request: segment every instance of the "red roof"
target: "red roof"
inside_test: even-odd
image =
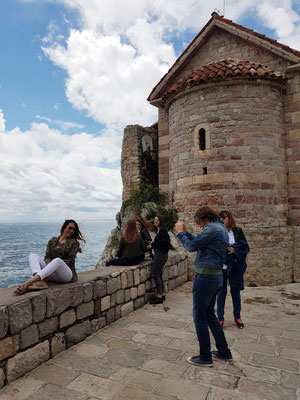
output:
[[[283,73],[274,70],[265,66],[247,61],[223,60],[202,67],[198,70],[194,71],[186,78],[181,79],[163,92],[162,99],[162,104],[171,96],[183,90],[188,89],[196,85],[222,81],[230,79],[231,80],[247,79],[248,80],[265,79],[274,81],[285,82],[287,79]]]
[[[282,44],[271,38],[235,23],[232,21],[221,16],[214,12],[213,11],[212,17],[202,29],[199,33],[177,59],[168,72],[167,72],[153,89],[148,98],[148,101],[152,101],[159,96],[160,90],[163,89],[162,86],[166,85],[172,75],[176,70],[190,55],[194,51],[197,46],[197,42],[201,36],[207,31],[209,31],[209,28],[212,24],[220,27],[225,29],[227,24],[228,28],[232,27],[249,34],[250,36],[258,38],[264,42],[273,45],[274,48],[281,49],[292,56],[300,58],[300,51],[293,49],[286,45]],[[300,62],[295,59],[295,63]]]

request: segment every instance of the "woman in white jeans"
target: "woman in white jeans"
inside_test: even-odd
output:
[[[63,283],[73,282],[77,281],[77,276],[75,268],[75,260],[77,252],[81,252],[79,241],[86,243],[75,220],[66,220],[62,226],[60,236],[51,238],[48,243],[44,259],[42,259],[38,254],[30,254],[29,258],[29,262],[33,277],[16,288],[14,292],[19,295],[23,294],[28,290],[40,290],[48,288],[46,281],[51,281]]]

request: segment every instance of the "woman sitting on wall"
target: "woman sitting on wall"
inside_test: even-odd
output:
[[[148,231],[144,222],[142,218],[138,218],[137,220],[136,218],[136,228],[144,243],[145,247],[145,249],[152,240],[149,231]],[[149,250],[150,256],[152,259],[153,257],[152,251],[151,249]]]
[[[243,276],[246,270],[247,265],[246,262],[246,257],[249,251],[250,250],[245,236],[243,232],[242,228],[236,226],[235,219],[230,211],[224,210],[219,214],[225,225],[228,231],[229,237],[229,243],[226,264],[223,265],[223,285],[218,294],[217,301],[217,313],[220,324],[223,326],[224,322],[224,310],[227,292],[227,282],[229,279],[230,290],[232,299],[234,320],[239,329],[245,328],[240,315],[241,309],[241,298],[240,291],[244,289],[244,285]]]
[[[136,226],[136,222],[133,220],[129,220],[126,224],[124,234],[120,242],[119,249],[117,253],[117,258],[110,261],[106,263],[106,266],[114,265],[118,265],[129,266],[137,264],[144,260],[144,254],[146,250],[143,241],[137,231]]]
[[[162,217],[156,216],[154,218],[154,226],[157,233],[155,238],[153,242],[150,242],[147,248],[155,250],[153,261],[153,272],[156,288],[156,295],[150,300],[150,304],[161,304],[165,300],[164,289],[164,284],[162,275],[164,266],[168,259],[168,253],[170,246],[170,238],[168,232],[164,228],[164,222]]]
[[[75,268],[75,260],[77,252],[81,252],[79,241],[86,243],[75,220],[70,219],[65,221],[61,228],[60,236],[51,238],[48,243],[45,254],[44,261],[38,254],[29,254],[29,263],[33,276],[34,277],[17,287],[14,292],[19,295],[23,294],[28,290],[39,290],[46,289],[48,286],[45,281],[52,281],[62,283],[74,282],[77,281],[77,276]]]

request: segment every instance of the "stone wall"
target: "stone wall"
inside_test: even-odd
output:
[[[293,230],[287,225],[288,211],[288,196],[286,150],[286,141],[283,111],[284,107],[283,94],[284,89],[269,82],[227,82],[223,84],[213,84],[201,85],[170,100],[169,107],[169,157],[171,161],[169,167],[169,181],[170,189],[174,194],[174,201],[179,213],[179,218],[192,223],[194,214],[200,205],[208,205],[217,210],[228,209],[232,210],[238,222],[245,230],[252,250],[248,257],[247,282],[252,285],[267,285],[291,282],[293,274]],[[195,136],[202,126],[209,135],[209,148],[201,152]]]
[[[292,227],[293,231],[293,266],[294,264],[293,272],[293,282],[300,282],[300,245],[299,247],[300,239],[300,226],[294,226]]]
[[[27,293],[22,296],[13,296],[13,288],[0,289],[0,387],[13,381],[67,348],[81,341],[104,326],[109,324],[133,311],[141,307],[149,301],[150,293],[154,287],[154,283],[151,277],[151,261],[146,261],[138,265],[126,268],[116,267],[103,268],[79,274],[79,283],[56,285],[44,291]],[[169,252],[169,259],[164,269],[163,276],[166,292],[173,289],[187,281],[187,263],[186,252]]]
[[[255,227],[268,225],[269,227],[286,226],[287,214],[287,173],[282,90],[268,84],[247,82],[236,84],[217,84],[201,87],[177,98],[170,106],[169,113],[170,161],[170,190],[174,192],[175,204],[186,219],[192,221],[196,209],[202,204],[221,207],[228,207],[233,210],[240,224]],[[203,124],[210,135],[210,148],[206,151],[200,151],[196,148],[194,136]],[[202,174],[206,167],[206,175]]]
[[[287,72],[288,73],[289,81],[288,89],[285,98],[285,117],[287,136],[287,151],[288,173],[289,207],[289,223],[292,225],[296,225],[300,226],[300,63],[296,66],[290,67]]]
[[[213,33],[193,56],[189,60],[188,64],[184,66],[184,70],[180,72],[176,80],[189,75],[194,70],[196,70],[203,66],[217,61],[226,59],[228,60],[233,59],[238,61],[240,60],[244,60],[264,65],[279,71],[285,72],[285,71],[288,66],[294,63],[265,49],[258,43],[257,46],[235,35],[236,30],[233,28],[233,34],[219,28],[216,28]]]
[[[157,163],[158,141],[157,126],[147,127],[145,128],[138,125],[130,125],[125,128],[123,137],[121,161],[121,171],[123,186],[123,193],[122,197],[123,201],[129,198],[133,190],[139,188],[140,182],[145,181],[157,186],[158,183],[157,178]],[[152,149],[151,153],[152,163],[152,174],[150,171],[150,177],[152,180],[150,183],[146,168],[145,151],[143,154],[142,141],[143,136],[151,137],[152,143]]]
[[[160,107],[159,112],[158,135],[159,139],[158,156],[159,183],[160,190],[167,192],[169,191],[169,126],[168,113],[166,109]]]

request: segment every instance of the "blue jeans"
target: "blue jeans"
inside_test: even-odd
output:
[[[211,361],[212,359],[210,344],[209,327],[215,340],[216,346],[220,354],[226,357],[231,357],[231,353],[228,347],[226,339],[222,328],[214,312],[214,309],[216,301],[216,296],[219,290],[222,286],[223,279],[222,275],[197,274],[196,272],[193,285],[193,317],[200,348],[200,359],[207,361]]]
[[[227,285],[228,277],[227,270],[223,270],[223,285],[217,296],[217,311],[218,319],[224,321],[224,311],[227,293]],[[232,299],[233,307],[233,314],[235,319],[238,319],[242,316],[240,315],[241,309],[241,302],[240,289],[241,288],[237,287],[230,286],[230,290]]]

